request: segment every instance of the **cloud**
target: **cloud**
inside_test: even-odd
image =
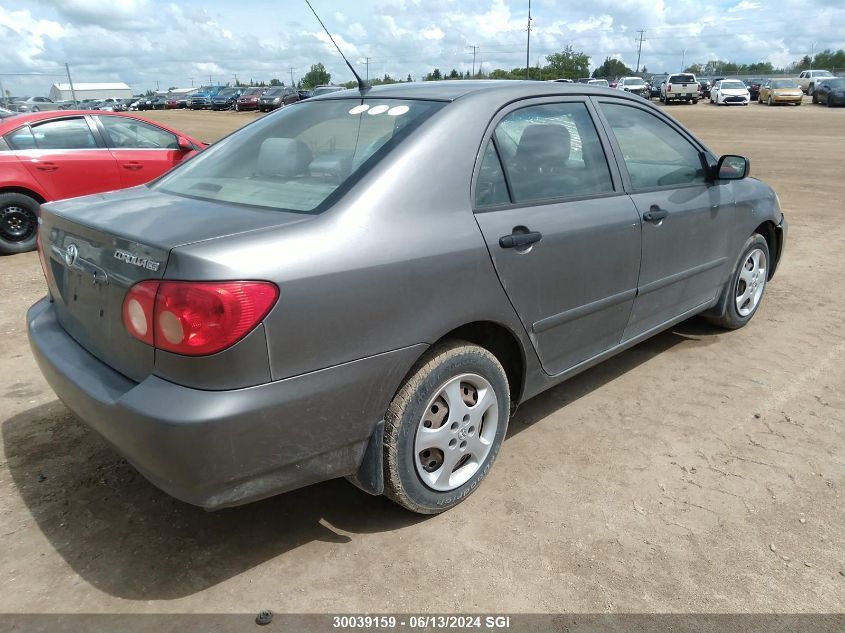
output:
[[[271,79],[302,76],[312,64],[322,61],[337,82],[349,79],[350,73],[304,3],[235,3],[225,0],[33,0],[22,9],[20,0],[0,0],[0,40],[4,45],[0,73],[44,72],[40,77],[4,76],[4,86],[18,94],[47,94],[51,82],[59,80],[68,61],[76,81],[125,81],[138,91],[161,85],[189,86],[194,82]],[[638,29],[646,29],[641,62],[652,71],[674,71],[686,64],[717,59],[745,62],[768,61],[784,66],[811,52],[844,47],[845,9],[841,0],[593,0],[588,3],[563,3],[552,0],[534,0],[532,5],[531,64],[542,63],[544,56],[570,45],[589,54],[594,67],[610,55],[633,67],[637,63]],[[420,77],[437,66],[443,71],[471,69],[476,48],[476,68],[515,68],[525,64],[527,4],[522,0],[315,0],[313,4],[350,60],[369,60],[370,76]]]

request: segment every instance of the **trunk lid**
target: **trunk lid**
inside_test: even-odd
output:
[[[140,381],[152,372],[155,360],[155,349],[128,335],[122,320],[122,304],[128,288],[142,280],[163,278],[171,250],[182,245],[303,221],[313,216],[257,209],[197,200],[153,192],[144,187],[42,205],[40,233],[46,266],[47,282],[60,324],[76,341],[93,355],[130,379]]]

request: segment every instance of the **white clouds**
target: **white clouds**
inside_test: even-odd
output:
[[[745,11],[756,10],[761,8],[761,4],[759,2],[755,2],[747,0],[743,0],[736,5],[727,9],[728,13],[733,13]]]
[[[0,0],[0,36],[4,53],[0,58],[0,73],[63,71],[63,62],[70,62],[77,81],[126,81],[139,90],[160,84],[184,86],[210,75],[216,80],[288,78],[290,65],[300,77],[312,63],[323,62],[338,82],[349,78],[349,72],[304,3],[258,0],[248,3],[214,0],[32,0],[21,10],[20,0]],[[592,0],[588,3],[564,3],[554,0],[533,0],[531,64],[569,45],[590,55],[595,66],[607,56],[619,57],[632,68],[636,63],[636,30],[646,28],[642,60],[651,71],[678,70],[683,55],[687,63],[724,59],[748,62],[767,60],[780,65],[799,59],[813,49],[845,48],[845,8],[841,0]],[[486,70],[524,65],[527,13],[525,0],[355,0],[316,0],[315,7],[350,60],[370,57],[370,74],[419,77],[434,68],[468,70],[473,66],[471,46],[477,46],[476,68],[481,63]],[[45,93],[54,79],[4,79],[5,86],[18,93]]]

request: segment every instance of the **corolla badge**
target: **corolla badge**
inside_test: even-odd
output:
[[[160,262],[135,255],[129,252],[118,249],[114,251],[114,258],[129,264],[143,268],[152,271],[157,271],[160,266]]]
[[[73,266],[76,262],[79,256],[78,247],[72,243],[67,246],[64,257],[67,266]]]

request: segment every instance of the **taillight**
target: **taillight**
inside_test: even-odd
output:
[[[136,338],[159,349],[179,354],[196,356],[213,354],[229,347],[240,340],[260,323],[277,301],[279,292],[275,284],[260,281],[216,282],[146,281],[134,285],[125,296],[123,307],[123,320],[128,332]]]
[[[669,84],[667,86],[667,92],[671,92],[672,90],[672,86],[673,85]]]

